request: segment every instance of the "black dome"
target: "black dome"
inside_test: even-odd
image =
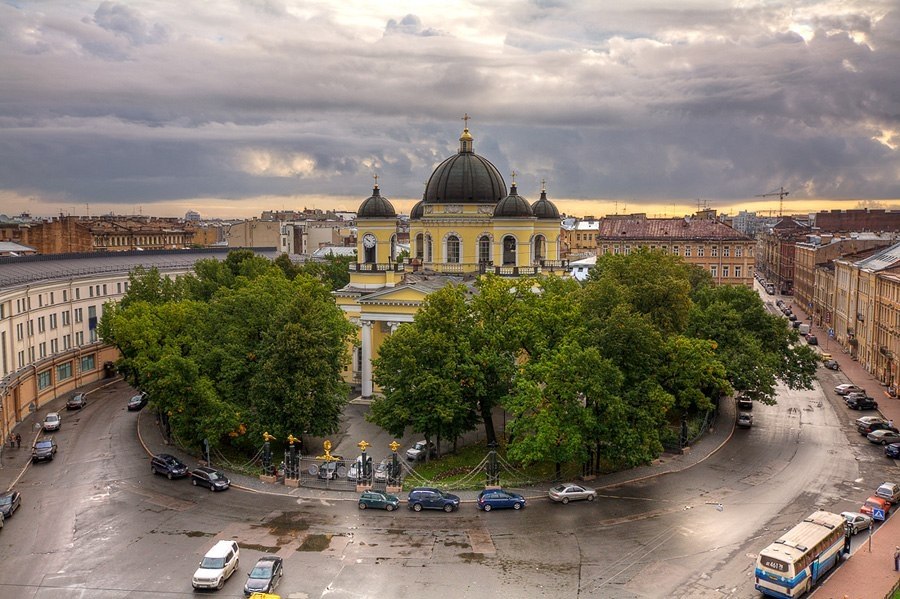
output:
[[[435,169],[427,183],[423,201],[428,204],[439,203],[496,203],[506,196],[506,185],[497,168],[488,160],[474,153],[471,136],[466,128],[460,138],[460,147],[458,154],[445,160]]]
[[[421,200],[414,205],[410,213],[410,220],[416,220],[423,218],[424,208],[424,200]]]
[[[549,219],[560,220],[560,215],[558,209],[552,202],[547,199],[545,190],[542,190],[540,199],[531,206],[534,216],[540,219]]]
[[[363,201],[357,212],[357,218],[387,218],[396,217],[396,212],[394,208],[387,198],[381,197],[379,188],[376,185],[373,190],[373,195]]]
[[[509,195],[503,199],[496,205],[493,216],[495,217],[534,217],[531,206],[526,199],[518,195],[514,182],[511,187]]]

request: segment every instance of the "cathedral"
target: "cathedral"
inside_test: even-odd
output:
[[[397,215],[393,206],[376,185],[371,196],[363,201],[357,212],[357,263],[350,263],[350,283],[335,293],[337,303],[360,329],[360,344],[353,353],[352,363],[345,374],[347,381],[360,387],[363,398],[373,394],[372,362],[384,340],[403,322],[410,322],[428,294],[450,283],[460,283],[488,273],[509,277],[544,274],[564,274],[567,269],[566,261],[561,259],[561,233],[559,212],[542,187],[540,198],[532,204],[518,194],[514,177],[509,189],[497,168],[487,159],[475,153],[473,137],[466,126],[459,139],[459,150],[437,166],[428,180],[423,197],[410,211],[410,257],[398,263]]]

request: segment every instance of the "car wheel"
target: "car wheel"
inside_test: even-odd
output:
[[[385,508],[387,512],[388,511],[389,512],[393,511],[394,507],[392,504],[387,504]]]
[[[220,590],[224,587],[225,582],[225,578],[223,576],[219,581],[217,585],[217,589]]]
[[[591,495],[588,495],[587,499],[589,502],[594,500],[596,496],[593,494],[589,494]]]
[[[454,508],[452,504],[448,504],[443,507],[444,511],[448,513],[452,512]]]
[[[214,489],[214,484],[213,486],[212,484],[208,487],[210,492],[212,492],[216,489]]]
[[[562,500],[563,505],[564,504],[568,504],[570,500],[569,499],[568,497],[564,497]]]
[[[198,482],[197,484],[197,479],[192,479],[192,484],[195,486],[197,486]]]
[[[514,504],[513,507],[515,510],[519,510],[522,508],[522,504],[518,502]]]
[[[167,478],[170,480],[174,479],[173,478],[173,476],[171,472],[167,473]]]
[[[362,510],[366,509],[366,504],[365,504],[361,502],[358,504],[358,508],[361,510]]]
[[[422,505],[417,503],[413,505],[413,510],[417,512],[420,512],[422,509]]]
[[[485,512],[489,512],[492,509],[490,504],[486,504],[482,507]]]

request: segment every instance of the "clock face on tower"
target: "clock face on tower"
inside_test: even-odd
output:
[[[366,234],[363,238],[363,243],[364,247],[372,249],[376,244],[376,239],[374,235],[370,234]]]

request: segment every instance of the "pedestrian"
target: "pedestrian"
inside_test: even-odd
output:
[[[15,447],[15,437],[14,433],[10,432],[9,439],[11,449]]]
[[[900,546],[897,546],[894,555],[894,565],[895,571],[900,571]]]
[[[16,448],[18,449],[20,448],[21,442],[21,435],[18,433],[17,432],[15,436]]]
[[[892,428],[893,426],[893,420],[891,419],[889,419],[888,424],[888,426]]]

